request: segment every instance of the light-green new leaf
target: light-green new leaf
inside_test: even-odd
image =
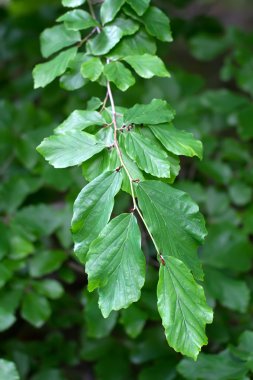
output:
[[[120,41],[124,34],[122,30],[119,27],[115,26],[107,26],[103,28],[102,32],[92,39],[87,42],[87,49],[89,53],[90,51],[93,55],[98,56],[107,54],[114,46],[116,46],[119,41]]]
[[[131,71],[126,68],[121,62],[111,62],[105,66],[104,69],[104,73],[107,79],[112,82],[122,91],[126,91],[127,89],[135,84],[135,79],[131,73]]]
[[[33,71],[34,85],[35,90],[40,87],[44,88],[46,86],[50,83],[56,78],[64,73],[68,67],[70,63],[75,57],[77,53],[77,49],[78,48],[74,47],[62,52],[54,58],[48,62],[36,65]]]
[[[111,311],[126,308],[132,303],[139,300],[145,279],[145,259],[141,249],[141,236],[137,221],[133,214],[122,214],[111,221],[103,230],[97,239],[91,245],[87,258],[86,271],[88,274],[89,285],[88,285],[90,292],[99,287],[99,304],[104,318],[108,317]]]
[[[125,2],[127,0],[104,0],[100,10],[101,19],[103,24],[104,25],[109,22],[113,20]]]
[[[67,30],[63,24],[62,25],[58,25],[51,28],[46,29],[42,32],[40,37],[41,49],[42,57],[47,58],[54,53],[64,48],[74,44],[81,40],[81,34],[77,31],[71,30]]]
[[[166,258],[166,265],[161,265],[160,269],[158,286],[157,290],[158,300],[158,309],[161,316],[167,340],[169,344],[174,350],[192,358],[196,360],[199,352],[202,346],[207,344],[207,338],[205,334],[205,325],[212,322],[213,316],[212,311],[206,302],[203,288],[197,284],[189,270],[182,261],[170,256]]]
[[[89,13],[83,10],[77,9],[78,10],[73,10],[66,13],[61,16],[57,19],[57,22],[64,22],[64,25],[68,31],[69,30],[75,31],[84,30],[93,27],[98,26],[99,24]]]
[[[114,198],[121,188],[122,178],[121,173],[116,172],[105,172],[88,184],[79,194],[74,204],[74,211],[71,228],[75,245],[75,252],[82,263],[85,263],[86,255],[88,251],[90,243],[97,238],[102,229],[105,227],[109,220],[114,206]]]
[[[203,147],[202,143],[193,136],[193,134],[186,131],[179,130],[175,128],[172,124],[163,124],[154,126],[150,125],[149,127],[157,138],[169,152],[177,155],[181,155],[191,157],[196,156],[202,159],[203,155]]]
[[[51,136],[43,140],[41,144],[37,147],[38,152],[53,166],[56,168],[64,168],[79,165],[101,151],[105,148],[105,146],[102,141],[97,140],[95,136],[92,135],[85,132],[76,131],[72,131],[65,134],[60,134]]]
[[[167,122],[172,121],[175,115],[175,112],[169,104],[165,101],[159,99],[155,99],[149,104],[141,105],[143,104],[137,104],[133,107],[127,110],[124,115],[124,122],[127,126],[132,123],[139,124],[158,124]]]
[[[84,78],[87,78],[91,80],[92,81],[96,81],[100,76],[103,72],[104,68],[104,66],[101,61],[98,57],[92,57],[81,65],[81,73]]]
[[[143,54],[145,55],[133,55],[125,57],[124,60],[125,61],[133,68],[140,77],[146,78],[148,79],[154,77],[152,76],[165,77],[170,77],[170,75],[161,59],[159,57],[148,54]]]
[[[203,280],[203,273],[201,265],[197,255],[197,251],[198,247],[205,237],[206,233],[204,218],[200,213],[197,204],[191,199],[189,195],[170,186],[160,181],[144,181],[139,184],[137,188],[137,195],[139,204],[146,222],[152,234],[161,253],[165,259],[170,256],[175,257],[184,262],[193,273],[194,277],[199,280]]]
[[[106,122],[105,120],[99,112],[95,111],[91,111],[75,110],[70,115],[65,121],[58,126],[55,130],[56,133],[64,133],[75,130],[78,131],[84,130],[90,126],[101,126],[107,123]]]
[[[62,0],[62,4],[65,8],[66,7],[72,8],[77,7],[85,3],[87,1],[85,0]]]
[[[127,2],[136,13],[140,16],[142,16],[146,11],[149,6],[150,2],[150,0],[127,0]]]
[[[150,7],[147,12],[143,15],[142,20],[148,33],[153,36],[162,41],[167,42],[171,42],[172,40],[172,36],[170,26],[170,22],[166,14],[156,7]]]

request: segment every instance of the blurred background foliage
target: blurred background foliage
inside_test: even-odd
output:
[[[73,201],[84,184],[81,169],[57,170],[50,167],[36,152],[35,147],[74,109],[84,108],[91,96],[103,96],[100,87],[80,82],[80,78],[70,75],[42,90],[33,90],[31,71],[34,65],[40,61],[39,34],[43,29],[52,25],[55,18],[63,12],[58,0],[13,0],[0,2],[0,191],[0,358],[0,380],[7,380],[102,380],[172,380],[176,379],[229,380],[245,380],[253,377],[253,305],[252,301],[253,215],[252,193],[253,181],[253,32],[252,28],[253,16],[252,0],[204,0],[185,0],[155,1],[171,18],[175,43],[158,47],[172,74],[172,79],[139,81],[137,86],[126,94],[115,91],[118,105],[128,106],[160,97],[169,101],[177,109],[176,127],[191,131],[203,141],[205,152],[203,161],[183,159],[181,174],[174,185],[188,192],[199,204],[206,218],[209,234],[200,254],[206,275],[205,287],[209,302],[215,309],[214,323],[208,327],[209,344],[203,351],[196,363],[175,353],[167,346],[155,304],[157,271],[153,248],[145,234],[143,240],[149,266],[141,300],[129,308],[104,320],[98,310],[96,296],[87,294],[85,272],[72,254],[72,242],[69,229]],[[114,214],[129,209],[129,197],[123,194],[119,196]],[[78,85],[81,89],[72,93],[65,90]]]

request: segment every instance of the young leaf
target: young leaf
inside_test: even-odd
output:
[[[45,87],[50,83],[57,77],[61,75],[65,72],[68,67],[70,63],[75,57],[77,53],[77,49],[78,48],[74,47],[62,52],[54,58],[48,62],[36,65],[33,71],[34,85],[35,90],[40,87]]]
[[[139,184],[137,188],[137,193],[138,201],[146,222],[152,234],[161,253],[165,259],[170,256],[175,257],[184,262],[193,273],[196,279],[203,280],[203,272],[197,254],[198,245],[203,241],[206,235],[206,231],[203,217],[199,212],[199,208],[187,194],[159,181],[144,181]]]
[[[149,6],[150,2],[150,0],[127,0],[127,2],[138,15],[141,16],[144,14]]]
[[[101,75],[103,73],[104,67],[100,59],[96,57],[92,57],[81,65],[81,73],[84,78],[87,78],[91,80],[92,81],[96,81]]]
[[[159,99],[155,99],[149,104],[144,105],[138,104],[133,107],[127,110],[124,115],[124,123],[129,126],[131,123],[140,124],[158,124],[171,121],[175,117],[175,112],[167,102]]]
[[[205,334],[205,325],[212,322],[213,315],[211,310],[206,303],[204,292],[202,287],[196,283],[191,273],[184,263],[174,257],[170,256],[166,258],[166,265],[161,265],[160,269],[158,286],[157,290],[158,300],[158,309],[161,316],[167,340],[169,344],[174,350],[192,358],[196,360],[199,352],[202,346],[207,344],[207,338]]]
[[[152,78],[153,76],[166,77],[170,77],[170,75],[161,59],[159,57],[148,54],[145,54],[141,55],[133,55],[125,57],[124,60],[125,61],[135,70],[138,75],[144,78]]]
[[[120,41],[124,34],[122,30],[119,27],[115,26],[107,26],[105,27],[104,27],[101,33],[91,40],[90,39],[87,43],[87,50],[96,56],[103,55],[107,54],[114,46],[116,46],[119,41]]]
[[[131,71],[126,68],[123,63],[117,62],[110,62],[110,63],[106,65],[104,69],[104,73],[107,79],[112,82],[122,91],[126,91],[127,89],[135,84],[135,78],[132,76]]]
[[[77,7],[85,3],[87,1],[85,0],[62,0],[62,4],[65,8],[66,7],[72,8]]]
[[[104,25],[109,22],[113,20],[125,2],[127,0],[104,0],[100,10],[101,19],[103,24]]]
[[[22,318],[23,318],[27,321],[34,326],[38,328],[42,326],[48,319],[50,316],[51,312],[50,305],[48,301],[45,297],[39,295],[33,292],[28,292],[30,293],[25,294],[22,305],[21,312]]]
[[[103,150],[105,146],[102,141],[98,141],[93,135],[75,130],[69,132],[65,134],[53,135],[48,138],[44,139],[40,145],[36,148],[39,152],[50,164],[56,168],[64,168],[73,166],[78,165],[87,160],[97,153]]]
[[[203,153],[203,147],[201,141],[197,140],[193,135],[193,134],[182,130],[178,130],[171,124],[162,124],[160,125],[149,125],[149,127],[157,138],[169,152],[177,155],[181,155],[191,157],[196,156],[202,159]]]
[[[80,131],[85,129],[89,127],[90,126],[101,126],[105,124],[106,124],[106,122],[99,112],[95,111],[91,111],[75,110],[70,115],[63,123],[58,126],[55,130],[56,133],[64,133],[74,131]]]
[[[91,245],[87,258],[86,269],[89,281],[88,289],[91,291],[99,287],[99,304],[104,318],[108,317],[111,311],[126,308],[132,303],[137,301],[140,297],[140,292],[145,280],[145,259],[141,249],[141,236],[137,221],[133,214],[122,214],[111,221],[103,230],[97,239]]]
[[[99,24],[89,13],[83,10],[77,9],[78,10],[73,10],[66,13],[61,16],[57,19],[57,22],[64,22],[64,27],[68,30],[76,31],[83,30],[93,27],[98,26]]]
[[[58,25],[51,28],[45,29],[41,34],[40,38],[42,57],[47,58],[54,53],[64,48],[74,44],[81,40],[81,36],[79,32],[71,30],[67,30],[63,24],[62,25]]]
[[[114,205],[114,198],[121,188],[122,178],[121,173],[115,172],[106,172],[102,174],[87,185],[83,189],[78,196],[74,204],[74,212],[72,222],[72,231],[75,244],[75,252],[82,263],[84,263],[90,244],[99,234],[109,221]]]
[[[170,42],[172,41],[172,37],[170,27],[170,22],[166,14],[156,7],[150,7],[147,12],[143,15],[142,19],[145,25],[145,27],[148,33],[153,36],[162,41],[166,42]]]

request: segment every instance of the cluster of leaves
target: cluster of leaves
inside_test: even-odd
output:
[[[1,30],[5,42],[1,47],[5,64],[1,74],[1,88],[7,100],[1,103],[1,174],[3,182],[1,186],[1,252],[2,282],[0,315],[1,335],[1,348],[0,377],[11,379],[53,380],[80,379],[85,375],[103,380],[136,379],[140,380],[159,379],[230,379],[243,380],[250,378],[252,370],[252,335],[251,300],[252,280],[250,275],[253,251],[250,241],[252,234],[252,149],[250,117],[242,117],[251,106],[250,92],[246,96],[235,75],[243,65],[237,61],[227,87],[235,89],[206,90],[205,78],[209,77],[209,65],[204,64],[205,76],[192,75],[181,69],[182,61],[177,62],[175,53],[170,57],[172,78],[139,82],[127,97],[117,94],[123,106],[132,108],[132,101],[147,103],[158,97],[166,98],[177,109],[176,128],[170,127],[170,133],[187,129],[204,142],[205,154],[202,162],[184,159],[179,178],[173,187],[190,193],[205,215],[209,234],[200,255],[205,274],[205,290],[209,304],[215,308],[214,324],[208,327],[209,344],[205,353],[201,353],[196,363],[189,359],[183,359],[168,348],[161,328],[156,305],[156,288],[158,273],[154,259],[156,254],[146,232],[142,229],[143,247],[149,263],[140,300],[129,308],[113,312],[104,320],[98,307],[98,293],[84,291],[85,275],[72,254],[69,226],[73,201],[83,185],[78,169],[56,170],[47,165],[35,152],[36,145],[71,111],[82,107],[85,99],[89,111],[96,111],[93,104],[102,105],[96,98],[89,102],[88,94],[97,92],[103,96],[98,85],[85,82],[87,91],[82,88],[71,97],[66,97],[53,83],[49,89],[34,95],[30,78],[21,55],[25,53],[30,68],[37,57],[36,45],[28,47],[25,27],[43,29],[60,12],[50,4],[48,12],[37,13],[40,27],[34,24],[34,14],[6,20],[4,15]],[[230,57],[232,52],[238,51],[233,60],[240,54],[248,54],[248,61],[252,56],[250,34],[228,29],[224,34],[219,30],[220,42],[230,37],[230,46],[221,49],[208,59],[216,59],[219,53]],[[176,39],[186,38],[190,45],[190,52],[196,58],[196,46],[191,43],[204,37],[199,34],[198,22],[193,20],[189,37],[189,22],[180,20],[180,28],[174,26]],[[93,181],[92,174],[96,170],[106,170],[96,159],[98,155],[106,165],[113,151],[109,141],[110,150],[105,149],[81,165],[86,181]],[[136,130],[142,135],[141,143],[153,134],[162,148],[157,132],[164,133],[164,129],[158,125],[138,126],[119,134],[126,140]],[[131,208],[131,199],[127,194],[130,190],[126,179],[126,190],[116,195],[113,217]],[[83,74],[71,77],[71,67],[64,75],[77,83],[84,79]],[[124,142],[124,157],[129,156],[129,162],[138,161],[127,149],[128,141]],[[154,176],[140,166],[137,176],[141,172],[146,181]],[[83,133],[96,134],[98,129],[92,125]],[[111,107],[107,108],[106,123],[111,124]],[[165,146],[167,156],[176,158],[177,154]],[[206,23],[205,38],[214,38]],[[12,83],[7,84],[7,78],[15,78],[15,90]],[[195,155],[201,155],[200,151],[194,145]],[[202,44],[202,58],[207,48]],[[9,360],[16,362],[18,372]],[[124,114],[126,108],[115,111]],[[95,277],[90,286],[97,284]],[[78,232],[75,237],[79,246]],[[30,105],[32,98],[36,107]],[[36,29],[32,40],[36,40]],[[200,55],[201,43],[198,49]]]

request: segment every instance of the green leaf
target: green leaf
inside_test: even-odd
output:
[[[178,130],[171,124],[163,124],[159,125],[154,126],[150,125],[149,127],[157,138],[169,152],[178,155],[182,155],[190,157],[196,156],[202,159],[203,153],[203,147],[201,141],[194,138],[193,134],[185,131]]]
[[[83,10],[77,9],[78,10],[73,10],[66,13],[61,16],[56,20],[59,22],[64,22],[64,27],[68,30],[76,31],[83,30],[93,27],[98,26],[99,24],[95,19],[91,17],[91,15],[87,12]]]
[[[88,288],[91,291],[99,287],[99,304],[104,318],[108,317],[111,311],[126,308],[132,303],[138,301],[145,279],[145,259],[141,249],[141,236],[137,222],[133,214],[122,214],[111,221],[103,230],[97,239],[91,245],[87,258],[86,271],[88,274],[89,283]]]
[[[1,332],[6,330],[14,324],[16,320],[15,312],[19,305],[21,299],[23,295],[22,288],[21,286],[19,289],[12,290],[8,290],[5,288],[1,291],[0,295],[1,299],[0,312],[0,330]]]
[[[58,250],[50,250],[52,251],[48,251],[36,252],[36,254],[30,259],[29,266],[29,270],[31,277],[35,277],[35,278],[44,276],[45,275],[49,274],[55,271],[61,267],[63,263],[67,258],[65,252]]]
[[[135,84],[135,79],[132,75],[130,71],[122,63],[118,62],[110,62],[110,63],[106,65],[104,69],[104,73],[107,79],[112,82],[122,91],[126,91],[127,89]]]
[[[134,339],[135,338],[141,333],[143,329],[147,319],[147,315],[145,311],[144,311],[134,304],[127,309],[126,310],[122,310],[121,315],[120,321],[124,327],[126,332],[130,337]]]
[[[161,59],[159,57],[148,54],[143,54],[145,55],[133,55],[125,57],[124,60],[125,61],[135,70],[138,75],[144,78],[152,78],[153,76],[166,77],[170,77],[170,75]]]
[[[34,326],[38,328],[42,326],[49,318],[51,313],[50,305],[47,299],[46,298],[35,293],[30,291],[30,292],[26,293],[24,296],[22,304],[21,313],[21,317]]]
[[[81,66],[88,57],[84,54],[82,53],[78,53],[73,61],[70,62],[68,69],[69,69],[60,79],[60,87],[68,91],[73,91],[78,89],[82,87],[88,83],[88,79],[83,78],[80,72]]]
[[[125,2],[127,0],[104,0],[104,2],[102,4],[100,11],[101,18],[103,25],[113,20]]]
[[[247,107],[242,109],[238,114],[238,131],[243,140],[249,140],[253,138],[252,117],[253,119],[253,105],[251,105]]]
[[[70,115],[65,121],[58,126],[55,130],[56,133],[64,133],[74,131],[81,131],[91,126],[102,126],[107,123],[100,113],[95,111],[91,111],[75,110]]]
[[[78,7],[86,2],[86,0],[62,0],[62,5],[65,7],[69,7],[71,8]]]
[[[41,49],[42,57],[47,58],[54,53],[64,48],[74,44],[81,40],[81,36],[79,32],[71,30],[67,30],[64,25],[58,25],[51,28],[46,29],[42,32],[40,37]]]
[[[146,105],[138,104],[131,108],[126,111],[124,115],[124,122],[127,126],[132,123],[139,124],[158,124],[168,122],[174,118],[175,112],[167,102],[159,99],[153,99],[151,103]]]
[[[8,268],[8,265],[3,262],[1,262],[0,265],[0,288],[1,288],[11,279],[13,275],[12,271]]]
[[[34,290],[41,295],[54,300],[60,298],[64,293],[64,289],[60,282],[57,281],[52,279],[43,279],[45,280],[40,280],[34,283],[33,286]]]
[[[124,36],[129,36],[134,34],[138,31],[140,27],[139,23],[138,23],[133,20],[129,18],[124,18],[122,15],[121,17],[117,17],[113,22],[112,25],[114,25],[118,27],[122,30]]]
[[[4,380],[20,380],[20,376],[19,376],[18,372],[14,363],[3,359],[0,359],[0,378]]]
[[[78,48],[74,47],[62,52],[54,58],[48,62],[36,65],[33,71],[34,85],[35,90],[40,87],[45,87],[50,83],[57,77],[64,74],[70,63],[75,57],[77,53],[77,49]]]
[[[95,37],[87,42],[87,50],[96,56],[103,55],[107,54],[114,46],[116,46],[123,36],[124,34],[122,30],[119,27],[115,26],[107,26],[103,28],[102,32]]]
[[[197,250],[198,246],[204,239],[206,235],[206,231],[203,217],[200,213],[198,207],[187,194],[159,181],[144,181],[139,184],[137,188],[137,193],[138,201],[146,222],[152,234],[161,253],[166,261],[167,257],[172,256],[184,262],[193,273],[196,279],[203,280],[203,272],[197,256]]]
[[[127,0],[127,2],[138,15],[141,16],[145,13],[149,6],[150,2],[150,0]]]
[[[166,265],[161,265],[160,269],[158,286],[157,290],[158,300],[158,309],[161,316],[167,340],[170,346],[176,351],[193,358],[196,360],[199,352],[202,346],[207,344],[207,338],[205,334],[205,325],[212,322],[212,310],[207,306],[203,288],[197,284],[189,270],[184,263],[174,257],[170,256],[166,258]]]
[[[104,68],[104,66],[99,58],[95,57],[91,58],[82,64],[81,69],[81,73],[84,78],[87,78],[91,80],[92,81],[96,81],[100,77],[103,72]]]
[[[171,42],[172,38],[170,26],[170,22],[166,14],[156,7],[150,7],[146,13],[142,16],[142,19],[145,25],[145,27],[148,33],[153,36],[162,41],[167,42]]]
[[[101,151],[105,148],[104,144],[96,139],[96,137],[92,135],[85,132],[81,132],[76,130],[66,133],[51,136],[48,138],[44,139],[42,143],[38,146],[37,150],[50,164],[56,168],[64,168],[73,166],[78,165],[87,160],[97,153]]]
[[[74,212],[72,222],[72,231],[75,244],[75,251],[80,261],[84,263],[91,242],[98,237],[99,234],[109,221],[114,205],[114,198],[119,191],[121,186],[122,178],[121,174],[115,171],[116,172],[106,172],[102,174],[87,185],[84,188],[80,193],[77,198],[74,205]]]

